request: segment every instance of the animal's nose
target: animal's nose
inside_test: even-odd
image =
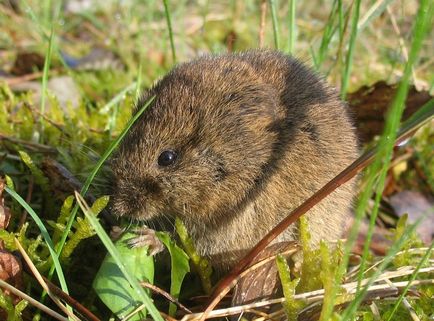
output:
[[[140,186],[142,194],[147,196],[150,195],[156,195],[160,193],[161,193],[161,186],[155,179],[148,177],[143,179],[142,178]]]

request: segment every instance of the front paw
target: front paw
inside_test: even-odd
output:
[[[141,227],[137,227],[132,230],[133,234],[134,233],[138,235],[128,240],[128,245],[133,248],[137,247],[148,246],[148,255],[153,256],[160,252],[164,250],[164,246],[157,236],[155,230],[149,228],[145,226]]]

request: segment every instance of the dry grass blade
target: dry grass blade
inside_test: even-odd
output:
[[[389,271],[382,274],[376,279],[374,284],[369,287],[365,301],[378,297],[383,298],[397,295],[399,291],[396,289],[403,289],[410,283],[407,281],[403,281],[391,283],[392,287],[384,281],[397,278],[413,274],[415,271],[415,267],[405,267],[395,271]],[[254,303],[237,306],[224,309],[219,309],[211,311],[207,316],[207,318],[211,318],[224,317],[249,312],[256,309],[282,303],[285,301],[285,298],[279,298],[275,299],[259,301]],[[321,304],[324,297],[324,289],[312,291],[294,295],[294,299],[303,300],[309,304]],[[342,285],[347,294],[357,294],[358,281],[354,282],[350,282]],[[204,313],[197,313],[186,315],[180,320],[184,321],[200,320]],[[412,286],[421,285],[434,285],[434,280],[428,279],[426,280],[414,280],[411,284]],[[434,263],[433,265],[419,270],[419,273],[430,273],[434,272]],[[361,281],[362,286],[368,283],[370,279],[365,279]]]
[[[58,313],[29,296],[23,292],[12,286],[6,282],[0,279],[0,287],[4,288],[18,297],[19,297],[27,301],[32,305],[49,315],[55,319],[63,321],[68,321],[68,318],[64,317]]]
[[[146,292],[144,291],[139,282],[131,271],[129,266],[125,265],[115,246],[101,225],[96,217],[92,212],[90,208],[86,202],[80,194],[76,190],[75,196],[80,207],[84,213],[90,224],[93,228],[100,239],[108,251],[109,254],[113,257],[115,262],[123,275],[130,284],[130,285],[138,295],[139,300],[142,302],[153,319],[157,321],[163,321],[160,313],[155,306],[152,300]]]
[[[285,297],[274,299],[261,301],[249,304],[222,309],[217,309],[210,312],[207,316],[207,318],[216,318],[239,314],[248,312],[254,309],[265,307],[285,302]],[[372,299],[372,297],[386,297],[391,295],[396,296],[397,292],[396,290],[390,291],[390,286],[385,284],[371,286],[368,291],[367,299]],[[324,297],[324,290],[313,291],[294,295],[294,299],[300,300],[304,300],[308,303],[313,303],[322,301]],[[184,316],[180,321],[187,321],[198,320],[202,317],[203,313],[197,313]],[[416,280],[410,284],[413,286],[422,285],[434,285],[434,280],[427,279],[429,280]],[[398,289],[401,289],[407,286],[408,282],[406,281],[398,282],[391,284]],[[354,295],[357,291],[357,281],[350,285],[354,289],[347,292]],[[347,285],[344,283],[343,288],[347,290]]]
[[[416,248],[410,249],[396,253],[396,256],[403,254],[404,252],[414,254],[418,254],[422,255],[429,249],[426,247],[422,247],[424,248]],[[365,274],[373,269],[379,265],[384,261],[384,258],[375,263],[364,271]],[[346,279],[347,280],[349,280],[353,278],[358,273],[359,273],[357,269],[355,269],[347,274]],[[400,271],[401,270],[404,270],[408,267],[401,267]]]
[[[420,321],[420,320],[413,309],[410,304],[406,298],[403,298],[402,302],[404,306],[408,311],[413,321]],[[390,280],[385,280],[385,283],[390,286],[390,288],[394,289],[397,291],[399,290],[395,288],[393,284]]]
[[[74,320],[79,321],[80,319],[76,316],[67,307],[53,294],[48,286],[35,266],[20,243],[16,237],[15,239],[15,243],[18,249],[29,267],[37,280],[41,286],[48,294],[53,301],[64,313],[68,315],[68,317]]]
[[[249,251],[227,275],[215,288],[213,296],[208,306],[200,319],[202,321],[206,319],[208,314],[213,310],[224,296],[228,293],[233,280],[270,244],[273,240],[314,206],[343,184],[347,182],[370,164],[372,163],[379,147],[378,146],[368,150],[351,164],[299,206],[295,209],[256,244],[254,248]],[[395,146],[414,134],[416,130],[433,118],[434,114],[432,107],[432,101],[430,101],[409,119],[403,123],[393,143]]]

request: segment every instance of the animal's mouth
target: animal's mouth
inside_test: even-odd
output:
[[[110,212],[117,217],[131,218],[132,219],[142,221],[150,220],[159,215],[158,211],[146,203],[142,203],[138,204],[129,200],[125,200],[125,199],[114,196],[109,205]]]

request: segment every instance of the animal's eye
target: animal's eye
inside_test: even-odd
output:
[[[164,167],[172,165],[176,161],[177,157],[178,156],[176,152],[172,150],[166,150],[161,153],[158,158],[158,165]]]

